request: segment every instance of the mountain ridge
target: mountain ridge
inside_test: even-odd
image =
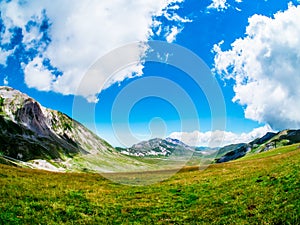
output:
[[[82,125],[65,114],[55,110],[45,108],[38,102],[34,99],[23,93],[10,87],[1,86],[0,93],[0,155],[5,156],[7,161],[11,158],[25,163],[30,167],[41,167],[42,162],[45,164],[43,160],[47,161],[47,167],[55,166],[60,170],[71,171],[92,170],[109,171],[114,168],[127,167],[126,161],[132,161],[133,164],[140,164],[130,159],[125,157],[119,153],[109,144]],[[10,160],[10,164],[15,162]],[[113,165],[119,161],[118,165]]]
[[[178,140],[170,138],[163,139],[161,138],[154,138],[147,141],[143,141],[132,146],[128,148],[117,148],[122,154],[139,157],[169,157],[172,155],[182,155],[186,152],[193,153],[189,155],[191,160],[203,158],[207,159],[212,158],[215,163],[221,163],[230,161],[238,159],[247,155],[248,154],[253,154],[262,152],[270,150],[274,148],[289,145],[296,143],[300,143],[300,130],[291,130],[287,129],[276,133],[274,132],[268,132],[264,135],[251,141],[248,143],[244,143],[230,144],[223,147],[216,148],[202,147],[195,147],[189,146]],[[181,154],[173,153],[180,148]]]
[[[252,141],[248,143],[242,143],[234,145],[225,146],[219,150],[218,158],[214,161],[218,163],[226,162],[244,157],[247,154],[254,154],[270,150],[278,147],[290,145],[300,142],[300,130],[294,129],[287,129],[277,132],[278,133],[270,132],[266,133],[265,135]],[[224,155],[219,153],[223,151]],[[224,152],[224,148],[228,148]]]
[[[172,155],[173,156],[177,155],[177,156],[181,155],[185,153],[190,154],[190,153],[195,151],[195,148],[192,147],[187,145],[179,140],[168,137],[164,139],[160,138],[155,138],[137,143],[128,148],[118,148],[118,149],[121,153],[126,155],[143,157],[160,156],[168,157]]]
[[[67,116],[67,115],[55,110],[48,109],[40,105],[37,101],[23,93],[8,87],[0,87],[1,111],[1,120],[2,128],[9,129],[9,126],[19,126],[19,130],[17,131],[17,135],[21,135],[25,132],[27,138],[33,140],[39,138],[43,139],[44,138],[58,142],[63,146],[62,153],[84,153],[82,154],[91,153],[87,150],[89,145],[94,143],[88,140],[91,138],[98,138],[87,130],[83,125]],[[99,142],[97,147],[104,147],[104,140],[99,138]],[[49,157],[59,157],[59,153],[52,152],[55,154],[51,155],[49,150]],[[75,132],[79,129],[84,133],[84,137],[80,137],[79,132]],[[2,135],[5,135],[6,131],[2,129]],[[4,126],[6,122],[8,126]]]
[[[153,160],[150,164],[140,159],[144,157],[165,158],[175,161],[193,160],[197,163],[203,159],[213,159],[217,163],[225,162],[237,159],[251,153],[257,153],[269,150],[276,147],[288,145],[300,142],[300,130],[284,130],[277,133],[268,132],[262,137],[256,139],[248,143],[243,143],[228,145],[221,148],[206,149],[202,147],[194,147],[187,145],[179,140],[170,138],[163,139],[159,138],[152,139],[135,144],[129,148],[115,148],[92,132],[75,120],[61,112],[43,107],[38,101],[21,92],[10,87],[0,86],[0,93],[0,163],[13,164],[33,168],[45,169],[57,171],[83,171],[106,172],[139,171],[143,169],[156,169]],[[160,165],[167,165],[163,163]]]

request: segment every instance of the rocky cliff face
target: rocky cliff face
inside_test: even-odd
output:
[[[108,145],[105,141],[99,138],[83,126],[62,113],[41,106],[37,101],[18,91],[8,87],[0,87],[1,117],[0,119],[1,123],[1,151],[6,155],[13,158],[21,158],[24,160],[29,160],[44,157],[52,159],[57,159],[79,153],[85,154],[94,153],[98,151],[112,151],[112,147]]]
[[[45,108],[35,100],[25,94],[22,93],[9,87],[0,87],[0,157],[17,162],[32,163],[26,165],[41,166],[41,162],[51,163],[61,169],[70,170],[79,170],[84,169],[86,170],[109,171],[116,167],[121,168],[127,166],[127,160],[130,164],[132,160],[124,157],[105,141],[94,134],[82,125],[61,112]]]

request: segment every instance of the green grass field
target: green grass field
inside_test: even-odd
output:
[[[299,144],[249,156],[233,162],[212,165],[202,171],[195,167],[186,167],[167,180],[148,186],[128,186],[112,182],[97,174],[71,173],[53,173],[42,171],[18,168],[2,165],[0,167],[0,224],[154,224],[300,224],[300,153]]]

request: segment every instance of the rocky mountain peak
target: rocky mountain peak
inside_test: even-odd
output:
[[[37,101],[27,95],[16,90],[10,87],[2,86],[0,88],[1,110],[2,114],[7,118],[17,123],[19,123],[41,136],[46,136],[50,134],[51,127],[49,123],[49,118],[44,114],[48,114],[46,109],[40,105]]]
[[[17,110],[16,115],[17,120],[26,126],[31,130],[39,134],[40,135],[49,135],[50,133],[50,126],[45,115],[44,114],[41,108],[40,104],[39,104],[31,99],[27,99],[26,101],[25,99],[23,106],[19,109]]]
[[[47,159],[60,160],[78,155],[94,154],[98,154],[107,150],[112,151],[113,148],[103,140],[95,135],[81,124],[60,112],[43,107],[39,102],[25,94],[10,87],[1,86],[0,91],[0,153],[8,157],[16,159],[21,156],[22,160],[26,161],[39,159],[40,160]]]

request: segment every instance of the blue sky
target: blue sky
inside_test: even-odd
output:
[[[300,106],[300,92],[296,86],[300,81],[300,10],[299,1],[257,0],[167,0],[148,0],[133,2],[127,0],[74,2],[64,1],[1,1],[0,40],[0,85],[8,85],[28,94],[45,106],[65,113],[73,117],[93,130],[100,136],[116,146],[130,145],[138,141],[156,137],[174,137],[192,145],[222,145],[230,143],[245,142],[262,135],[268,131],[300,127],[300,116],[297,110]],[[209,69],[211,78],[199,72],[199,79],[205,82],[213,79],[221,91],[226,108],[226,112],[221,109],[214,109],[207,98],[210,94],[198,85],[186,72],[169,64],[168,57],[172,57],[172,51],[160,55],[165,63],[151,62],[147,60],[150,54],[151,45],[147,46],[148,41],[160,41],[181,46],[197,55]],[[94,65],[110,53],[114,54],[114,60],[106,62],[105,67],[114,66],[115,60],[122,57],[132,59],[135,63],[118,68],[116,74],[101,72],[93,74],[94,78],[86,81],[86,85],[82,85],[84,76],[92,70]],[[122,47],[135,42],[143,43],[140,49],[134,48],[128,51],[121,51]],[[213,110],[221,111],[214,115]]]

